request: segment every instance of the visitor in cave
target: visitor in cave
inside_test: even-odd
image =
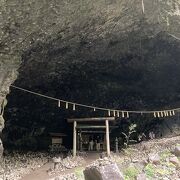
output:
[[[90,136],[89,141],[89,148],[88,149],[89,151],[93,151],[94,143],[93,138],[94,137]]]
[[[100,138],[101,137],[97,136],[96,141],[96,150],[99,151],[100,151]]]
[[[150,130],[149,135],[150,140],[155,139],[155,134],[152,130],[151,132]]]
[[[146,136],[145,133],[141,133],[140,135],[139,133],[138,140],[139,142],[144,141],[146,140]]]

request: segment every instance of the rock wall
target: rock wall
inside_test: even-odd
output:
[[[81,99],[83,103],[92,104],[96,104],[100,106],[108,105],[114,107],[118,105],[125,109],[133,107],[143,108],[147,108],[140,97],[146,95],[138,89],[146,88],[142,91],[151,94],[144,100],[149,104],[155,105],[158,107],[168,104],[168,100],[172,102],[177,99],[176,95],[178,96],[179,83],[174,80],[179,78],[178,72],[180,65],[178,60],[179,44],[175,43],[179,38],[179,3],[168,1],[144,0],[144,6],[142,10],[141,2],[133,0],[124,0],[120,1],[112,0],[89,0],[82,2],[81,0],[73,1],[51,1],[45,0],[37,2],[37,0],[23,1],[23,5],[16,0],[13,3],[9,1],[0,1],[0,17],[1,21],[0,26],[0,66],[0,105],[1,109],[7,94],[9,93],[10,84],[13,83],[17,75],[17,68],[20,62],[19,55],[25,52],[23,60],[28,62],[22,71],[18,84],[36,91],[43,90],[49,94],[56,97],[63,97],[77,101]],[[165,94],[172,91],[173,96],[168,95],[163,99],[161,94],[163,89]],[[49,113],[46,119],[50,122],[50,118],[61,117]],[[165,76],[167,67],[170,67],[170,80]],[[4,126],[4,119],[1,115],[0,135]],[[98,97],[94,101],[90,100],[91,95]],[[20,105],[19,112],[26,106]],[[166,32],[165,39],[160,32]],[[168,87],[163,85],[165,81],[168,82]],[[34,123],[36,117],[39,123],[39,116],[36,116],[33,120]],[[15,120],[10,125],[11,127],[15,126]],[[34,110],[43,111],[42,107]],[[43,115],[41,119],[44,126],[44,119]],[[162,91],[157,93],[156,88]],[[160,38],[162,46],[160,48]],[[158,85],[162,82],[162,87]],[[118,98],[120,102],[115,102]],[[61,113],[63,118],[65,113]],[[33,108],[31,112],[35,113]],[[157,85],[153,85],[154,81]],[[51,84],[50,88],[47,84]]]
[[[5,63],[3,68],[3,65],[0,70],[0,157],[2,157],[3,151],[3,144],[1,140],[1,137],[2,131],[4,127],[4,121],[5,123],[3,115],[4,113],[4,109],[7,103],[6,97],[7,95],[10,91],[10,86],[14,81],[17,77],[17,72],[16,68],[9,68],[9,70],[6,66],[6,64]]]

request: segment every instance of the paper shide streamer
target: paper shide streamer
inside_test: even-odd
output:
[[[120,114],[118,110],[117,113],[117,117],[120,117]]]
[[[108,110],[108,116],[111,116],[111,112],[112,111]]]
[[[74,103],[73,105],[73,111],[77,110],[76,109],[76,105]]]
[[[115,118],[116,115],[116,111],[114,109],[113,114]]]
[[[66,104],[66,109],[68,109],[69,105],[67,101]]]
[[[58,107],[61,107],[61,101],[59,99],[58,103]]]
[[[123,110],[122,112],[122,116],[124,119],[125,116]]]

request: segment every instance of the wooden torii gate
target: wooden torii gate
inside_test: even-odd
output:
[[[66,120],[70,123],[73,123],[73,154],[74,158],[76,156],[77,148],[77,129],[80,128],[99,128],[97,129],[105,128],[106,132],[106,147],[108,157],[110,154],[110,147],[109,130],[109,121],[114,121],[115,119],[115,117],[96,117],[92,118],[75,118]],[[79,122],[103,122],[106,124],[102,125],[97,125],[99,126],[91,125],[78,125]]]

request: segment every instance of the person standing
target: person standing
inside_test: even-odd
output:
[[[94,142],[92,137],[90,137],[89,142],[89,151],[93,151]]]
[[[152,131],[149,132],[149,138],[152,139],[150,140],[155,139],[155,133]]]
[[[101,137],[97,136],[96,143],[96,150],[99,151],[100,151],[100,138]]]

